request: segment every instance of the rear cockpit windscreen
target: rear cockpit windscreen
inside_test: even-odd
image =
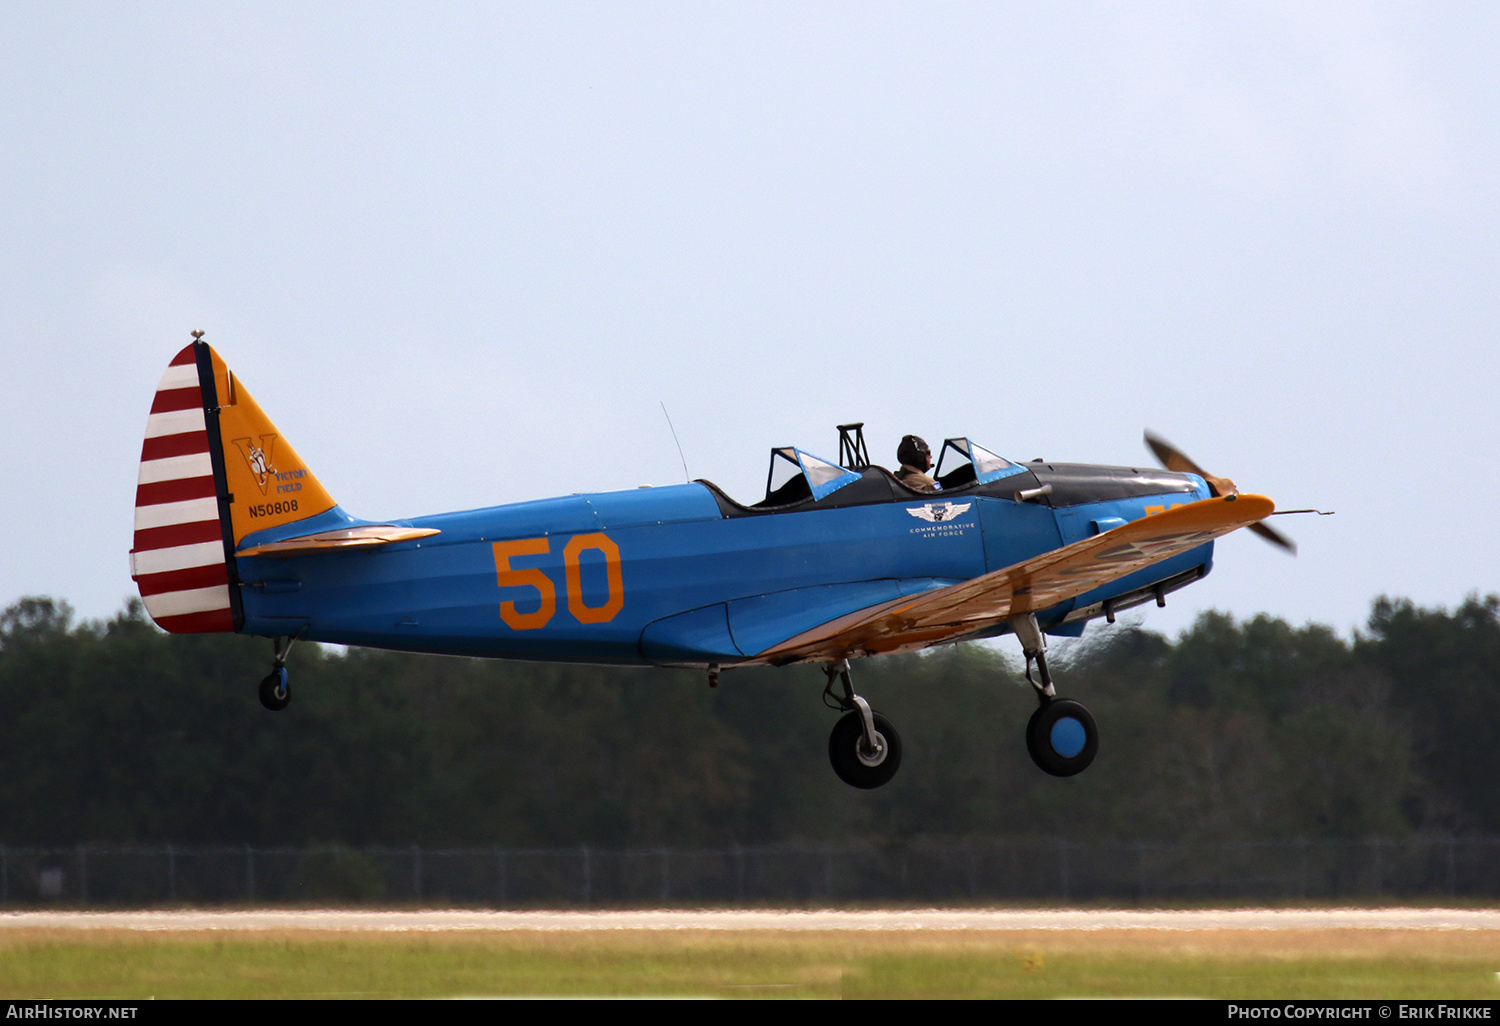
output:
[[[756,507],[763,508],[784,506],[808,499],[820,500],[838,489],[861,479],[859,474],[794,447],[772,449],[766,496]]]

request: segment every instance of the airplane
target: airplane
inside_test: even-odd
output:
[[[715,685],[724,669],[818,663],[826,675],[824,702],[841,714],[830,735],[829,758],[839,778],[858,789],[878,788],[893,779],[903,757],[900,735],[852,686],[851,660],[1012,633],[1019,639],[1038,706],[1025,731],[1028,751],[1038,768],[1057,777],[1081,773],[1098,753],[1098,728],[1085,705],[1058,696],[1046,659],[1048,636],[1080,636],[1086,623],[1174,593],[1208,575],[1216,538],[1245,526],[1289,550],[1292,543],[1265,524],[1275,504],[1205,472],[1166,442],[1146,436],[1166,470],[1009,460],[963,436],[944,440],[935,472],[940,491],[915,491],[869,460],[862,424],[842,424],[836,462],[794,446],[773,448],[765,498],[744,505],[707,480],[622,491],[574,494],[473,510],[386,520],[362,520],[341,508],[198,331],[161,378],[149,415],[139,471],[130,573],[155,624],[169,633],[233,632],[273,639],[272,668],[258,688],[265,709],[283,711],[291,700],[286,655],[297,640],[405,651],[577,663],[697,668]]]

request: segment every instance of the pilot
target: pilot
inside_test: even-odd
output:
[[[930,448],[922,438],[914,435],[905,435],[898,447],[897,456],[901,468],[895,475],[896,479],[913,490],[920,492],[935,492],[940,490],[940,486],[927,472],[932,466]]]

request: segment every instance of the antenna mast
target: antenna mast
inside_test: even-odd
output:
[[[667,421],[675,443],[678,449],[684,472],[685,477],[685,481],[690,482],[691,480],[684,454],[668,412],[663,401],[659,401],[665,417]]]

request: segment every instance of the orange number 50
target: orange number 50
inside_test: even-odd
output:
[[[569,540],[563,552],[568,609],[575,619],[585,624],[610,622],[622,610],[624,601],[620,552],[615,542],[602,533],[575,536]],[[499,587],[529,587],[536,590],[540,599],[539,607],[533,612],[521,613],[513,601],[500,602],[500,615],[503,621],[514,630],[538,629],[550,622],[556,611],[556,591],[554,583],[540,568],[511,568],[511,557],[548,554],[549,538],[541,538],[493,543]],[[604,554],[607,585],[607,599],[601,606],[590,607],[584,603],[582,595],[581,553],[594,549]]]

